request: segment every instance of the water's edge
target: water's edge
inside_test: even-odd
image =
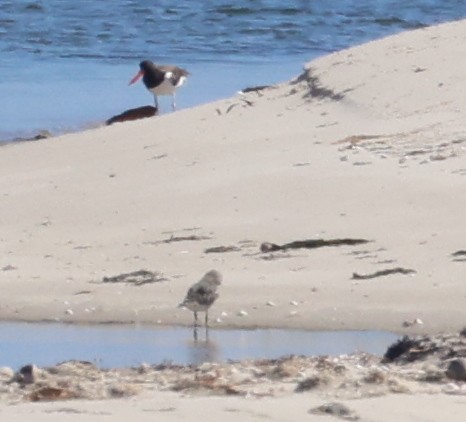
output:
[[[207,334],[203,327],[198,329],[196,340],[191,327],[173,327],[114,324],[84,325],[80,324],[5,322],[0,324],[1,347],[0,352],[0,365],[16,368],[29,363],[41,366],[48,366],[69,360],[80,360],[93,362],[104,368],[137,366],[143,363],[156,364],[169,361],[178,364],[199,364],[205,362],[223,362],[232,360],[277,358],[284,355],[337,355],[364,352],[377,355],[384,354],[388,346],[400,338],[396,334],[379,331],[316,331],[273,329],[225,329],[211,328]]]

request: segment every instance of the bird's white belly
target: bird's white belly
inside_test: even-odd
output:
[[[202,305],[194,301],[191,301],[184,304],[184,307],[192,311],[193,312],[205,312],[209,307],[205,305]]]
[[[175,92],[177,88],[183,84],[186,78],[185,77],[181,77],[177,85],[173,85],[169,78],[164,79],[162,83],[159,85],[153,88],[149,89],[150,92],[157,95],[171,95]]]

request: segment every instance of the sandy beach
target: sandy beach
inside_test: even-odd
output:
[[[0,147],[1,221],[2,227],[0,269],[2,289],[1,320],[84,322],[131,322],[171,325],[191,325],[193,313],[176,308],[189,286],[212,268],[224,274],[219,298],[211,310],[212,325],[222,327],[287,327],[313,330],[358,329],[387,330],[402,334],[458,333],[466,324],[466,192],[465,57],[466,20],[396,35],[314,60],[281,84],[202,106],[135,122],[123,123],[39,141],[10,144]],[[297,395],[284,380],[269,397],[200,396],[145,388],[128,398],[11,405],[6,392],[0,414],[9,418],[66,421],[111,416],[114,421],[136,416],[141,422],[160,414],[164,420],[213,420],[293,420],[329,418],[306,411],[338,397],[337,389],[325,388]],[[387,388],[377,394],[349,395],[342,398],[360,419],[369,421],[462,420],[466,403],[464,382],[442,379],[434,389],[414,385],[398,391]],[[159,275],[152,283],[108,282],[108,278],[145,269]],[[310,248],[291,242],[311,240],[343,241],[341,245]],[[264,242],[286,246],[276,251],[260,250]]]

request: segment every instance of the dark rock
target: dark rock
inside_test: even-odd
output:
[[[112,117],[106,121],[106,125],[110,125],[114,123],[121,122],[137,120],[145,118],[152,117],[158,114],[158,110],[152,106],[143,106],[136,108],[127,110],[120,114]]]
[[[447,368],[446,372],[446,376],[451,379],[459,381],[466,381],[466,359],[455,359],[451,361],[450,361]]]

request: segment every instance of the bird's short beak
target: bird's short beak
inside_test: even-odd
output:
[[[142,70],[140,71],[133,77],[129,83],[129,85],[131,85],[138,81],[144,74],[144,73]]]

